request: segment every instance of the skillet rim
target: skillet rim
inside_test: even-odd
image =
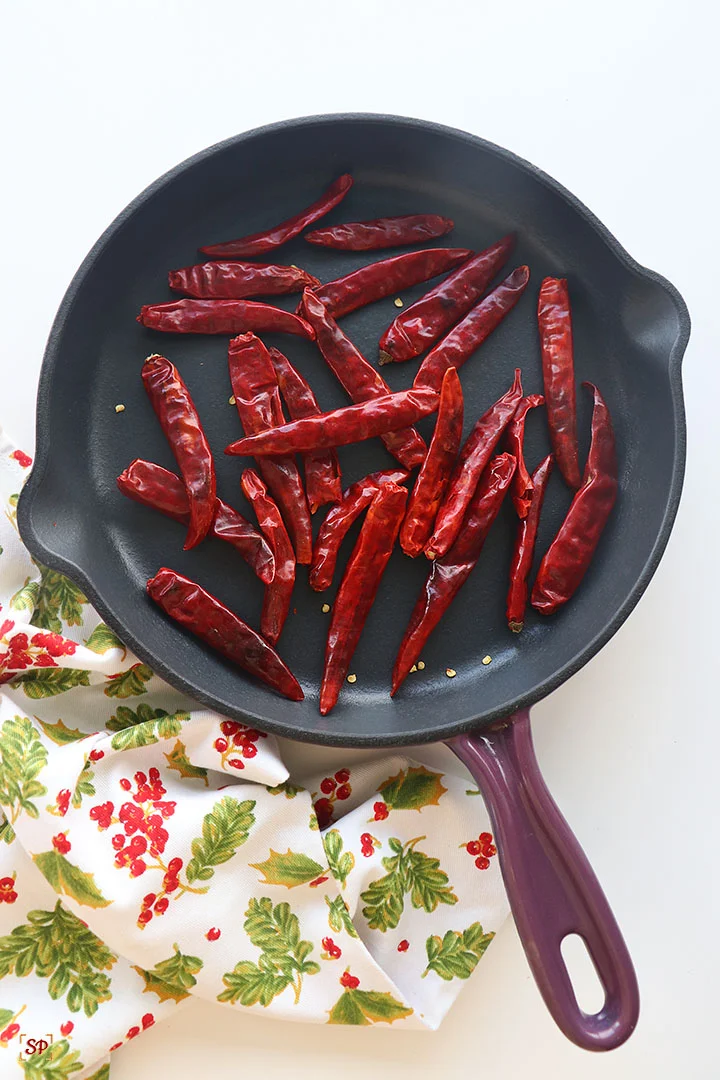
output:
[[[692,328],[688,308],[676,287],[664,277],[635,261],[608,229],[575,195],[544,171],[513,152],[460,129],[430,121],[390,114],[352,112],[323,114],[292,118],[254,128],[207,147],[168,170],[143,190],[120,212],[97,240],[74,275],[55,316],[46,345],[39,378],[36,412],[36,448],[34,465],[22,489],[17,508],[17,521],[21,537],[34,559],[76,581],[106,623],[114,629],[133,652],[167,682],[205,706],[254,725],[273,734],[303,742],[330,746],[364,748],[414,745],[446,740],[471,730],[483,728],[546,697],[579,670],[606,644],[632,612],[649,584],[665,550],[677,514],[684,480],[687,438],[681,373],[683,357]],[[49,549],[36,533],[32,520],[33,501],[38,498],[49,458],[50,442],[47,432],[51,403],[50,387],[64,329],[73,306],[100,253],[138,209],[181,174],[219,152],[255,138],[304,127],[347,122],[399,125],[468,143],[520,169],[564,200],[605,242],[614,256],[633,274],[660,287],[672,301],[678,317],[678,333],[666,361],[673,408],[675,449],[672,476],[661,525],[646,563],[626,599],[600,633],[584,645],[573,658],[535,689],[517,697],[510,708],[502,706],[488,711],[479,725],[477,717],[436,724],[433,728],[354,737],[346,734],[298,729],[239,708],[219,707],[217,700],[154,657],[132,633],[122,626],[98,593],[86,572],[72,561]]]

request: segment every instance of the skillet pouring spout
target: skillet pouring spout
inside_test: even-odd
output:
[[[524,709],[486,729],[456,736],[446,742],[478,782],[492,822],[503,876],[516,926],[532,972],[548,1009],[565,1036],[585,1050],[604,1051],[616,1048],[628,1039],[637,1024],[639,1012],[638,985],[632,961],[616,921],[591,865],[545,785],[534,752],[528,709]],[[604,1004],[598,1013],[588,1015],[579,1007],[561,950],[561,942],[570,934],[578,934],[585,943],[605,993]]]

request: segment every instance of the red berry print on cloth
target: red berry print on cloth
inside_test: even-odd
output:
[[[374,817],[370,820],[377,821],[381,821],[387,819],[389,815],[389,811],[387,806],[383,801],[378,801],[373,804]]]
[[[60,1031],[63,1037],[67,1037],[71,1034],[74,1029],[74,1024],[71,1020],[60,1024]]]
[[[349,989],[357,989],[360,984],[360,979],[352,975],[347,968],[339,980],[342,987]]]
[[[0,1048],[6,1046],[11,1040],[17,1036],[20,1031],[20,1025],[17,1023],[12,1023],[0,1033]]]
[[[322,946],[324,951],[321,954],[321,959],[326,960],[334,960],[339,959],[342,955],[342,951],[339,946],[337,946],[331,937],[324,937],[322,940]]]
[[[99,761],[105,756],[103,751],[99,749],[95,748],[90,752],[89,757],[90,760],[95,763]]]
[[[350,781],[350,769],[344,768],[337,771],[334,775],[324,777],[319,786],[321,798],[316,791],[312,794],[313,804],[319,827],[322,831],[332,823],[334,811],[334,805],[337,801],[342,802],[348,799],[352,792]]]
[[[71,849],[71,844],[67,838],[66,833],[60,833],[52,838],[53,847],[62,855],[67,854]]]
[[[220,726],[222,734],[214,740],[213,747],[221,756],[220,768],[240,771],[245,768],[244,760],[253,759],[257,753],[257,743],[259,739],[268,737],[265,734],[236,721],[227,720],[222,722]]]
[[[485,870],[489,868],[490,864],[490,859],[497,854],[497,849],[493,842],[492,834],[488,832],[481,832],[476,840],[472,840],[460,846],[465,848],[470,856],[474,858],[475,866],[480,870]]]
[[[7,876],[0,879],[0,903],[4,903],[13,904],[18,898],[18,894],[15,888],[16,877]]]
[[[15,460],[23,468],[29,468],[32,464],[32,458],[23,451],[19,449],[15,449],[9,456],[10,458]]]
[[[61,789],[56,796],[55,804],[50,804],[45,808],[49,813],[55,816],[64,817],[69,808],[71,797],[71,793],[69,789]]]
[[[363,832],[360,837],[361,845],[361,854],[366,858],[371,857],[375,849],[381,847],[382,845],[381,841],[368,832]]]
[[[206,932],[205,936],[208,941],[213,942],[217,941],[221,936],[221,930],[216,927],[212,927]]]
[[[143,1015],[141,1020],[142,1030],[145,1031],[150,1027],[154,1025],[155,1021],[153,1014],[147,1013]]]
[[[93,808],[91,814],[101,831],[112,825],[121,825],[122,829],[111,836],[116,868],[128,870],[131,878],[141,877],[147,872],[160,872],[162,876],[159,891],[145,894],[137,919],[137,926],[142,929],[156,917],[164,915],[173,896],[178,897],[187,892],[201,894],[206,893],[210,886],[205,883],[214,876],[214,867],[223,863],[233,856],[237,847],[244,843],[255,820],[253,812],[256,802],[249,800],[241,802],[229,796],[221,798],[203,819],[201,836],[191,842],[192,857],[185,866],[183,858],[175,856],[165,861],[164,853],[170,838],[167,824],[175,813],[176,803],[165,798],[167,792],[157,768],[150,768],[147,773],[136,771],[132,784],[127,777],[120,780],[120,788],[132,797],[120,806],[117,817],[113,816],[113,804],[109,802]]]
[[[410,944],[407,939],[402,939],[399,943],[397,947],[397,952],[402,953],[409,951]]]
[[[56,657],[74,655],[77,645],[63,638],[60,634],[52,632],[37,632],[30,639],[25,632],[18,633],[8,639],[7,635],[15,626],[13,620],[5,620],[0,628],[0,638],[7,647],[5,651],[0,652],[0,668],[16,671],[34,667],[57,667]]]

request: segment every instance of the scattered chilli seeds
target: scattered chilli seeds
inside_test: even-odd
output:
[[[457,672],[453,669],[451,668],[447,668],[445,673],[448,678],[452,678],[456,677]]]
[[[115,412],[118,413],[125,411],[125,405],[120,403],[115,405]]]
[[[228,400],[228,404],[232,406],[236,405],[236,399],[234,395],[231,395]]]
[[[347,677],[347,682],[352,684],[356,682],[357,678],[356,674],[349,674]]]
[[[322,609],[321,609],[323,613],[329,613],[331,609],[329,604],[325,603],[322,605]]]
[[[398,298],[397,297],[394,301],[394,305],[399,308],[403,308],[403,303],[402,299]]]
[[[492,657],[488,655],[487,655],[482,658],[482,664],[487,666],[488,665],[492,662]]]
[[[417,662],[417,669],[420,670],[424,670],[425,668],[425,662],[421,660]]]

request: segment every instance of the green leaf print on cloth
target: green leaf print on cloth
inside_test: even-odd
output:
[[[295,1005],[299,1002],[305,976],[319,973],[321,965],[309,959],[313,949],[312,942],[301,939],[299,920],[285,901],[274,907],[270,898],[251,898],[246,914],[244,928],[253,945],[262,951],[258,962],[240,961],[232,971],[223,976],[224,990],[217,996],[220,1002],[239,1003],[247,1007],[257,1004],[267,1007],[271,1001],[289,987],[293,988]]]
[[[18,687],[22,689],[26,696],[33,700],[38,700],[55,696],[66,692],[80,686],[89,686],[89,672],[85,670],[66,668],[59,668],[51,670],[35,670],[27,672],[17,677],[12,684],[14,688]]]
[[[94,778],[94,772],[90,761],[86,760],[85,764],[78,777],[72,796],[72,805],[76,810],[80,807],[84,796],[92,797],[97,793],[93,782]]]
[[[277,852],[270,848],[269,857],[263,862],[249,865],[260,872],[263,876],[260,882],[264,885],[277,885],[284,886],[290,889],[310,882],[322,874],[324,867],[308,856],[303,853],[296,853],[288,849],[286,853]]]
[[[115,648],[121,650],[123,655],[123,661],[127,654],[127,650],[123,643],[114,632],[106,624],[101,622],[95,628],[85,642],[85,647],[98,654],[103,655],[111,649]]]
[[[74,1073],[81,1071],[84,1067],[80,1060],[80,1051],[71,1049],[68,1039],[63,1039],[49,1045],[46,1050],[29,1057],[22,1053],[18,1057],[18,1061],[24,1069],[25,1080],[70,1080]]]
[[[328,920],[330,927],[334,932],[339,933],[344,929],[350,937],[358,938],[359,936],[355,928],[350,915],[349,909],[342,896],[338,896],[332,900],[326,894],[325,899],[329,909]]]
[[[365,905],[362,912],[370,928],[383,932],[397,927],[404,908],[404,896],[409,893],[412,907],[432,913],[440,903],[453,905],[459,901],[450,885],[447,874],[440,869],[439,860],[416,850],[415,845],[427,838],[423,836],[413,839],[404,845],[396,838],[392,838],[387,842],[394,855],[382,859],[383,866],[388,872],[385,876],[373,882],[360,896]]]
[[[4,721],[0,730],[0,805],[6,808],[6,816],[14,824],[23,810],[31,818],[38,819],[38,809],[33,800],[38,799],[47,794],[47,789],[37,778],[47,763],[47,752],[36,729],[28,718],[15,715],[14,719]]]
[[[448,930],[442,938],[436,935],[428,937],[426,947],[428,965],[422,977],[433,971],[447,982],[455,978],[466,979],[470,976],[495,935],[493,932],[484,933],[482,925],[476,922],[462,932]]]
[[[355,865],[355,856],[350,852],[343,852],[343,840],[340,833],[336,828],[325,833],[322,837],[329,868],[341,887],[345,887],[349,875]]]
[[[151,970],[147,971],[138,967],[134,968],[145,982],[144,992],[153,992],[161,1002],[172,1000],[179,1002],[190,996],[190,992],[197,982],[195,976],[203,969],[203,961],[197,957],[183,954],[175,943],[173,956],[155,965]]]
[[[104,897],[96,886],[93,873],[88,873],[71,863],[58,850],[54,849],[32,856],[33,860],[41,872],[56,892],[70,896],[82,905],[98,909],[109,906],[112,902]]]
[[[414,809],[420,811],[424,806],[438,805],[440,798],[448,791],[441,782],[443,774],[433,772],[422,766],[406,768],[383,783],[378,790],[388,808],[392,810]]]
[[[82,732],[76,728],[70,728],[65,725],[62,719],[58,719],[57,723],[53,724],[44,721],[36,715],[35,720],[37,721],[45,735],[58,745],[64,745],[79,741],[87,737],[87,733]]]
[[[161,708],[152,709],[148,704],[140,703],[135,711],[126,706],[118,706],[116,712],[108,721],[106,726],[111,731],[116,732],[111,741],[111,745],[114,750],[127,750],[150,745],[179,735],[183,726],[190,718],[189,712],[179,711],[172,714]]]
[[[36,606],[30,621],[34,626],[62,634],[62,621],[69,626],[81,625],[83,616],[82,607],[89,602],[78,587],[62,574],[41,566],[41,579]]]
[[[104,688],[104,693],[107,697],[124,699],[129,697],[142,695],[147,692],[146,684],[153,676],[153,671],[146,665],[142,663],[137,663],[125,671],[107,677],[109,681]]]
[[[203,781],[206,788],[208,785],[208,769],[196,766],[191,763],[188,757],[184,743],[178,739],[170,754],[163,754],[168,763],[168,768],[177,771],[180,777],[186,779],[197,779]]]
[[[374,991],[366,991],[357,988],[358,980],[346,974],[344,978],[348,984],[338,1001],[329,1013],[328,1024],[364,1026],[380,1022],[391,1024],[396,1020],[408,1018],[414,1011],[395,999],[390,993]]]
[[[25,579],[24,585],[12,596],[9,602],[9,607],[14,610],[21,611],[27,611],[31,613],[35,610],[37,603],[40,590],[40,582],[32,581],[29,577]]]
[[[106,973],[117,962],[117,956],[71,912],[58,901],[53,911],[34,910],[27,914],[27,923],[14,928],[10,934],[0,938],[0,979],[10,974],[22,979],[32,973],[47,981],[47,992],[54,1001],[67,996],[66,1003],[69,1011],[76,1013],[82,1010],[86,1016],[91,1017],[96,1013],[100,1004],[111,999],[111,981]]]
[[[227,795],[216,803],[211,811],[204,816],[201,837],[193,840],[191,845],[192,857],[187,866],[186,874],[188,882],[207,881],[214,876],[214,868],[230,860],[238,847],[245,843],[255,822],[253,811],[256,805],[254,800],[239,801]]]

